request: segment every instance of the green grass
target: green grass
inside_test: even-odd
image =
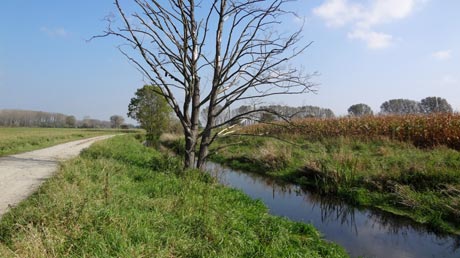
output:
[[[293,182],[322,193],[337,196],[351,204],[374,207],[411,218],[438,231],[460,234],[460,152],[442,146],[431,149],[419,149],[408,143],[393,141],[384,138],[371,140],[361,140],[350,138],[332,138],[314,141],[295,139],[297,146],[269,138],[234,137],[229,139],[221,139],[216,146],[238,142],[240,143],[219,151],[211,158],[215,161],[235,168],[260,173],[284,181]]]
[[[81,129],[59,128],[18,128],[0,127],[0,156],[15,154],[47,147],[58,144],[75,140],[97,136],[107,134],[114,134],[126,131],[107,129]]]
[[[132,136],[120,136],[95,144],[83,153],[80,157],[62,164],[60,171],[42,186],[39,191],[4,216],[0,223],[0,257],[208,257],[348,257],[343,249],[334,244],[324,241],[312,226],[269,215],[265,206],[259,201],[253,200],[239,191],[219,185],[207,174],[196,171],[180,172],[180,161],[143,146]]]

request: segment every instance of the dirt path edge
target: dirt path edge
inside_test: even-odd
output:
[[[14,155],[0,157],[0,217],[7,212],[12,207],[17,205],[37,190],[39,186],[54,174],[58,168],[59,162],[70,159],[79,155],[82,150],[89,147],[94,142],[107,139],[116,135],[107,135],[79,140],[57,145],[51,147]]]

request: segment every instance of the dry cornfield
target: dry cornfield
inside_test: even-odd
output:
[[[370,139],[381,137],[387,137],[391,139],[396,140],[413,143],[416,147],[431,147],[443,145],[460,151],[460,114],[440,114],[422,115],[406,115],[354,117],[348,117],[329,119],[319,119],[311,118],[293,121],[289,123],[285,122],[279,122],[271,124],[259,124],[250,126],[243,128],[243,132],[249,134],[297,137],[305,138],[309,140],[317,140],[329,137],[356,137]]]

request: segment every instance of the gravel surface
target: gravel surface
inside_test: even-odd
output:
[[[9,210],[9,208],[16,205],[37,190],[42,183],[56,172],[59,162],[78,156],[82,149],[89,147],[94,142],[112,137],[114,135],[107,135],[80,140],[57,145],[52,147],[10,156],[0,157],[0,217]]]

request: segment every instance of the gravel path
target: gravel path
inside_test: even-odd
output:
[[[15,155],[0,157],[0,218],[12,206],[16,205],[37,190],[39,186],[57,170],[59,162],[78,156],[82,149],[89,147],[94,142],[112,137],[114,135],[107,135],[80,140],[66,143],[47,148]]]

